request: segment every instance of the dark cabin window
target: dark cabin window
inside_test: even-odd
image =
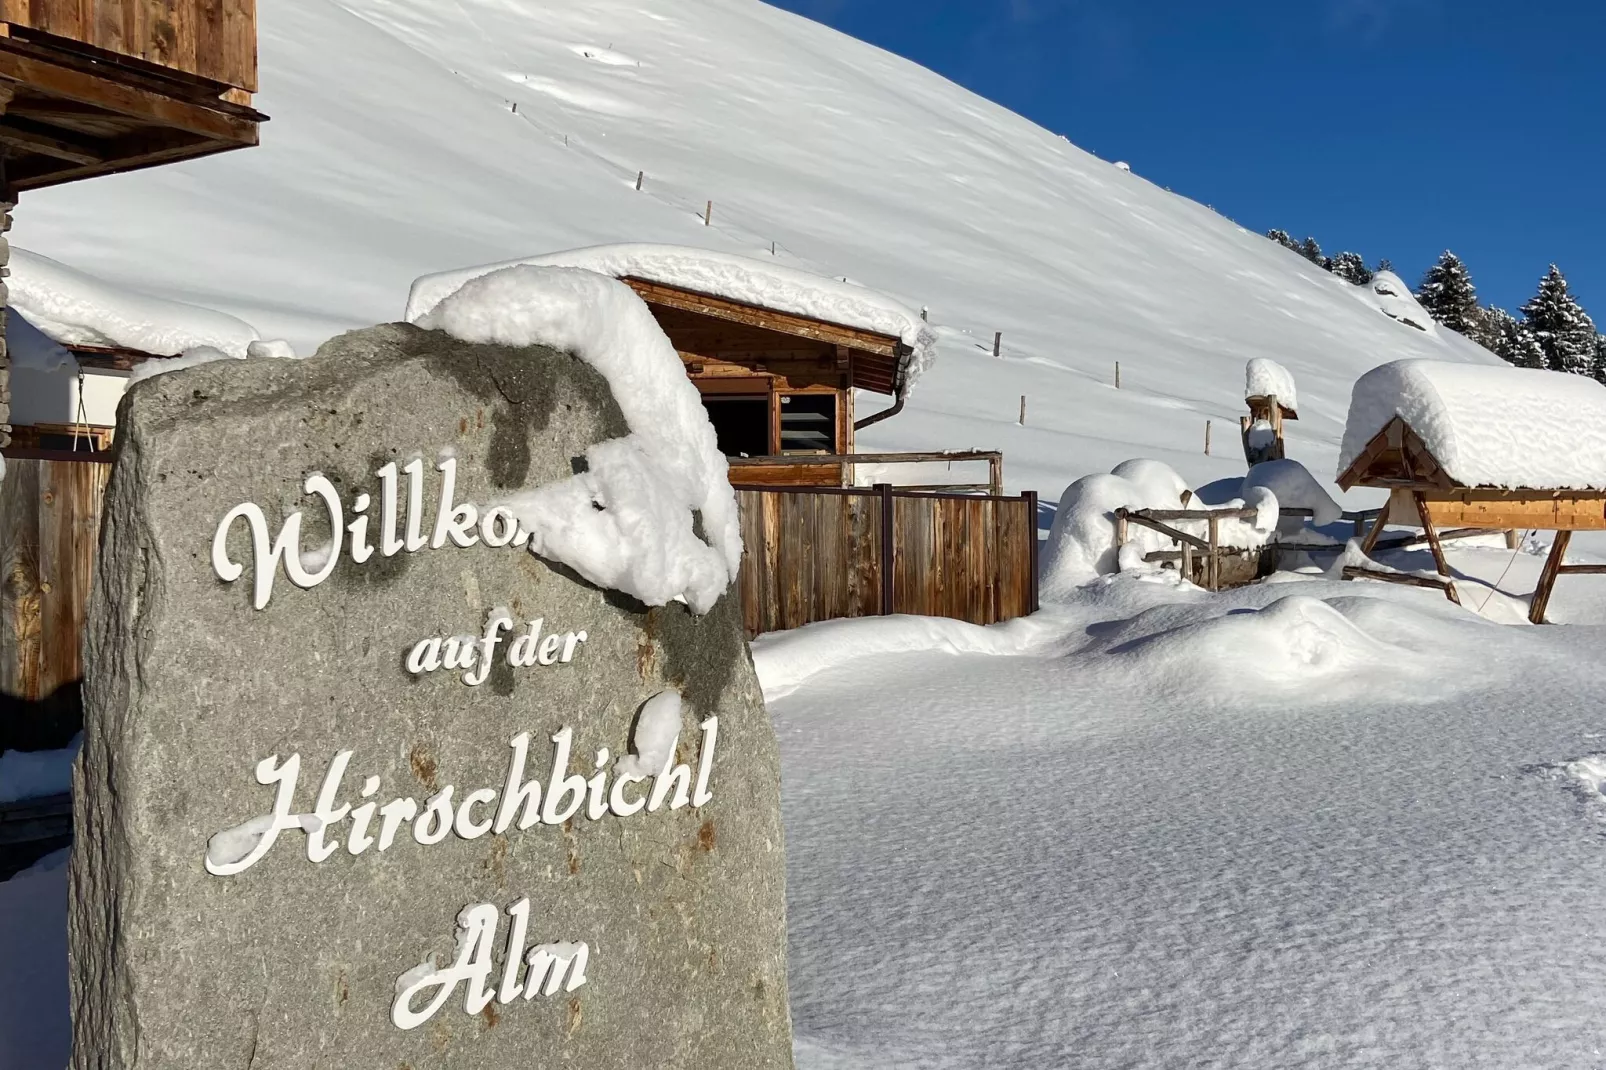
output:
[[[831,453],[835,450],[836,428],[836,395],[832,393],[790,394],[780,396],[780,451],[784,453],[805,452]]]
[[[734,397],[705,395],[702,400],[715,430],[720,451],[727,456],[765,456],[769,454],[769,401],[767,397]]]

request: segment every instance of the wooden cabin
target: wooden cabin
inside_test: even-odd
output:
[[[255,0],[0,0],[0,144],[4,150],[4,184],[13,192],[162,164],[256,144],[263,115],[249,106],[257,87]]]
[[[734,485],[840,485],[843,481],[843,456],[855,453],[854,431],[901,410],[911,348],[895,336],[876,333],[629,276],[622,279],[644,300],[682,358],[689,376],[700,392],[723,453],[746,462],[732,467],[731,476]],[[868,418],[855,420],[853,393],[855,388],[894,397],[893,406]]]
[[[1492,367],[1406,359],[1372,370],[1356,383],[1344,439],[1338,483],[1341,488],[1373,487],[1389,491],[1388,500],[1361,546],[1369,554],[1389,521],[1423,528],[1440,580],[1436,583],[1452,601],[1459,601],[1441,543],[1441,533],[1457,535],[1475,531],[1554,530],[1557,534],[1530,606],[1530,620],[1541,624],[1555,581],[1562,573],[1606,573],[1606,566],[1563,564],[1572,531],[1606,529],[1606,387],[1586,377],[1506,366]],[[1349,566],[1344,575],[1407,582],[1391,571]]]

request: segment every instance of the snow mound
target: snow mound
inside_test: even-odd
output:
[[[897,337],[913,350],[904,377],[908,387],[936,360],[937,335],[917,313],[892,298],[862,286],[739,255],[698,248],[648,243],[628,243],[589,247],[421,276],[411,284],[405,316],[414,323],[470,280],[497,270],[519,265],[580,268],[615,278],[633,277],[845,326]]]
[[[1307,595],[1290,595],[1259,609],[1245,609],[1183,624],[1117,643],[1110,650],[1111,655],[1141,665],[1128,667],[1148,674],[1169,673],[1204,692],[1215,691],[1221,695],[1301,691],[1339,679],[1363,667],[1371,669],[1399,660],[1397,650],[1364,631],[1330,603]],[[1141,632],[1152,626],[1151,616],[1165,620],[1171,610],[1143,613],[1128,623],[1128,630]]]
[[[418,324],[466,341],[517,346],[543,344],[573,353],[603,374],[631,430],[628,435],[587,449],[588,469],[568,479],[515,494],[505,502],[528,534],[530,552],[565,562],[591,582],[629,594],[652,606],[683,598],[698,614],[710,609],[736,578],[742,553],[736,499],[728,480],[728,468],[695,386],[687,379],[680,359],[644,303],[627,286],[593,271],[523,265],[499,269],[470,280],[418,319]],[[694,513],[699,513],[707,541],[694,532]]]
[[[1332,523],[1342,518],[1343,509],[1300,462],[1289,459],[1276,459],[1253,465],[1243,480],[1243,487],[1264,487],[1274,494],[1280,508],[1300,508],[1313,510],[1312,522],[1316,527]]]
[[[1439,332],[1435,320],[1418,302],[1409,287],[1392,271],[1379,271],[1370,283],[1359,287],[1347,287],[1360,299],[1370,304],[1388,316],[1430,335],[1437,336]]]
[[[1076,588],[1119,571],[1147,568],[1142,557],[1149,552],[1176,548],[1170,537],[1139,525],[1129,525],[1126,544],[1117,554],[1114,510],[1202,508],[1180,475],[1159,460],[1135,459],[1120,463],[1111,473],[1085,476],[1068,486],[1061,498],[1044,550],[1040,575],[1040,595],[1047,602],[1068,598]],[[1277,528],[1279,509],[1275,495],[1265,487],[1246,487],[1242,497],[1231,499],[1211,508],[1255,507],[1258,511],[1252,520],[1218,520],[1220,544],[1249,550],[1263,545]],[[1178,530],[1204,538],[1208,528],[1206,520],[1171,522]]]
[[[882,655],[918,652],[938,652],[952,654],[1015,655],[1034,653],[1061,638],[1063,633],[1043,613],[988,626],[980,626],[954,619],[899,614],[818,622],[792,630],[761,635],[750,643],[753,661],[766,701],[773,701],[791,693],[812,676],[858,659]]]
[[[219,349],[230,356],[243,357],[249,344],[259,338],[257,331],[244,321],[223,313],[122,288],[37,254],[13,247],[10,255],[9,304],[48,337],[60,344],[126,348],[167,357],[203,346]]]
[[[1606,490],[1606,386],[1586,377],[1551,371],[1413,359],[1391,362],[1367,372],[1354,385],[1337,471],[1342,475],[1370,441],[1396,414],[1403,419],[1453,479],[1464,485],[1512,488]]]
[[[1295,410],[1298,406],[1294,378],[1291,372],[1281,364],[1268,358],[1253,358],[1246,362],[1245,375],[1245,398],[1274,396],[1284,408]]]

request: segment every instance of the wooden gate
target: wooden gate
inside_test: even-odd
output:
[[[1034,491],[1015,497],[922,492],[879,485],[873,488],[791,487],[738,488],[744,553],[739,585],[748,636],[823,620],[894,613],[946,616],[978,624],[989,624],[1032,613],[1037,607],[1037,503]]]
[[[96,557],[103,495],[111,467],[107,454],[92,452],[93,460],[73,459],[69,451],[6,450],[4,481],[0,485],[0,636],[0,693],[27,700],[45,700],[64,685],[76,683],[83,675],[80,643]]]

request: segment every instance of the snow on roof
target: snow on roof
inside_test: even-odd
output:
[[[1267,358],[1252,358],[1246,364],[1245,398],[1275,396],[1283,408],[1295,410],[1298,406],[1294,379],[1291,372],[1279,363]]]
[[[748,257],[704,249],[661,244],[631,243],[596,246],[421,276],[412,283],[405,315],[414,323],[467,282],[495,270],[518,265],[582,268],[615,278],[632,277],[866,331],[897,337],[913,351],[904,373],[908,387],[935,361],[937,336],[919,314],[889,296],[863,286]]]
[[[1453,480],[1463,485],[1537,489],[1606,490],[1606,386],[1586,377],[1542,370],[1411,359],[1387,363],[1366,373],[1354,385],[1338,467],[1341,476],[1383,427],[1398,414]]]
[[[595,584],[629,594],[652,606],[683,598],[697,614],[707,612],[736,579],[742,553],[737,504],[723,456],[695,385],[686,377],[681,360],[645,304],[628,286],[593,272],[569,268],[514,265],[470,280],[417,319],[418,325],[467,341],[516,346],[543,344],[570,352],[602,373],[631,430],[628,435],[599,443],[586,450],[587,470],[560,481],[517,492],[504,502],[528,533],[531,552],[563,562]],[[695,533],[694,513],[700,513],[706,540]]]
[[[40,255],[13,246],[10,252],[9,304],[50,339],[60,344],[124,348],[167,357],[201,346],[212,347],[235,357],[245,357],[248,345],[260,336],[252,326],[235,317],[187,303],[159,298],[118,286]]]

